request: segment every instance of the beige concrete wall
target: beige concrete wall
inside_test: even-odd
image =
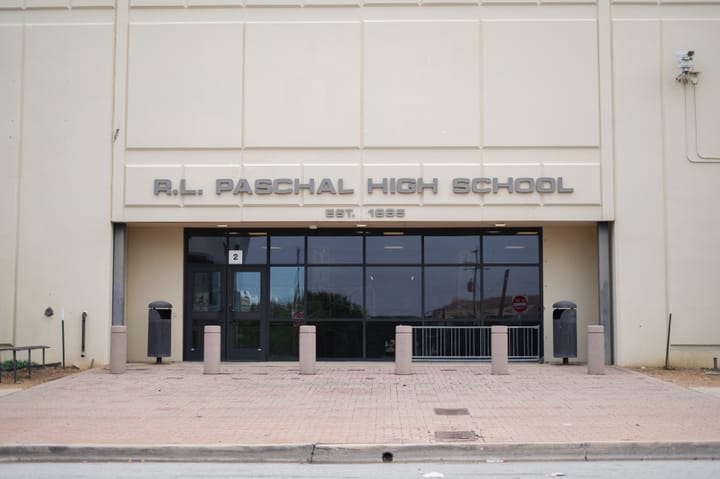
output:
[[[567,300],[577,303],[578,358],[570,362],[587,362],[587,325],[599,324],[598,286],[597,273],[597,227],[593,224],[586,225],[548,225],[543,228],[543,290],[545,310],[544,315],[544,349],[546,362],[560,362],[561,358],[553,358],[553,333],[552,304],[558,301]]]
[[[2,64],[0,71],[0,223],[0,286],[0,343],[14,343],[15,276],[17,241],[19,160],[20,144],[19,138],[20,126],[22,67],[22,28],[18,25],[0,25],[0,57]]]
[[[333,224],[378,223],[372,213],[375,207],[403,207],[405,222],[451,221],[464,223],[504,221],[612,220],[612,183],[602,180],[613,172],[611,158],[601,136],[601,111],[610,107],[609,98],[601,98],[598,9],[588,4],[485,7],[473,2],[423,5],[419,2],[400,2],[396,5],[361,2],[327,1],[324,8],[297,8],[309,2],[282,2],[287,8],[241,8],[242,2],[216,2],[226,8],[190,9],[151,0],[131,3],[127,17],[127,37],[118,37],[118,56],[127,55],[127,76],[117,75],[116,93],[127,96],[127,132],[121,129],[115,149],[114,220],[126,222],[213,222],[234,225],[251,222],[275,223],[328,221],[326,207],[351,209],[348,215],[330,220]],[[345,195],[282,194],[266,195],[215,193],[217,178],[256,178],[343,179],[353,193]],[[575,191],[567,194],[529,193],[453,194],[452,178],[497,177],[561,177]],[[438,178],[438,191],[411,195],[367,193],[366,178]],[[201,195],[153,194],[153,179],[170,179],[177,189],[182,178]]]
[[[168,361],[182,361],[183,312],[183,229],[179,227],[132,227],[128,227],[127,246],[126,324],[128,331],[128,361],[144,362],[156,360],[147,356],[148,317],[148,305],[154,301],[167,301],[173,305],[171,325],[171,356]]]
[[[12,3],[0,9],[0,215],[2,230],[0,237],[0,342],[11,342],[18,345],[43,344],[50,346],[46,360],[52,362],[61,360],[61,317],[64,310],[67,365],[79,360],[81,352],[81,313],[87,311],[86,356],[100,365],[108,360],[112,236],[110,220],[111,157],[110,153],[114,33],[112,10],[97,11],[92,9],[81,11],[33,9],[24,13]],[[43,313],[47,307],[52,307],[56,314],[48,319]]]
[[[618,7],[613,25],[615,140],[616,149],[615,184],[617,213],[614,234],[615,275],[616,357],[618,364],[655,366],[664,364],[669,312],[673,313],[670,366],[712,366],[712,357],[720,356],[720,322],[713,301],[718,292],[720,260],[717,250],[720,239],[720,217],[714,209],[720,202],[720,191],[717,186],[720,175],[720,139],[717,134],[720,115],[720,8],[715,3],[676,10],[667,9]],[[696,69],[701,72],[696,86],[682,84],[675,80],[680,71],[676,65],[675,52],[683,49],[695,50]]]

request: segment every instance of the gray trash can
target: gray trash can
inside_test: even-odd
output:
[[[164,301],[156,301],[149,304],[148,317],[148,351],[147,355],[151,357],[156,357],[156,363],[161,363],[163,357],[169,357],[171,354],[171,324],[172,304]]]
[[[569,364],[568,358],[577,358],[577,305],[570,301],[559,301],[553,304],[553,356],[563,358],[563,364]]]

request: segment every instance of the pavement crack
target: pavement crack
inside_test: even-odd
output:
[[[310,454],[308,462],[309,464],[313,464],[314,456],[315,451],[317,444],[312,444],[312,448]]]

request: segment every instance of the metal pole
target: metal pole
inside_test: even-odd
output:
[[[86,322],[87,312],[83,311],[82,314],[82,318],[81,339],[81,357],[85,358],[85,349],[86,327]]]
[[[669,358],[670,336],[671,332],[672,316],[672,308],[670,308],[668,325],[668,329],[666,345],[665,366],[664,365],[665,369],[670,369],[669,366]]]

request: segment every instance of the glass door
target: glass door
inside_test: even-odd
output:
[[[266,318],[267,303],[266,298],[266,287],[265,268],[238,266],[230,266],[228,270],[227,318],[225,328],[225,342],[227,360],[266,360],[267,350],[268,322]]]
[[[184,347],[184,360],[203,360],[204,327],[208,325],[220,325],[224,335],[226,310],[225,299],[226,295],[225,288],[225,281],[226,273],[225,268],[214,265],[192,265],[187,273],[186,286],[186,314],[189,314],[190,320],[185,322]]]

